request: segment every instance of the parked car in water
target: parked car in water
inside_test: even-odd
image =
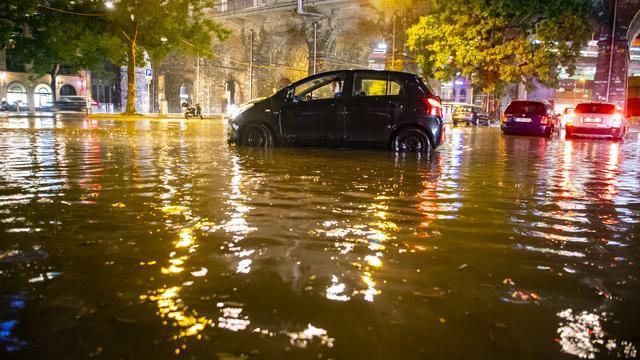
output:
[[[452,120],[454,127],[461,123],[465,123],[467,126],[471,125],[490,125],[490,121],[488,115],[481,106],[469,104],[462,105],[456,106],[452,114]]]
[[[554,113],[552,105],[545,101],[529,101],[517,100],[511,102],[505,110],[502,116],[501,127],[503,134],[508,135],[512,134],[523,135],[551,136],[554,130],[556,122],[558,121],[557,117]]]
[[[70,95],[65,95],[60,97],[60,99],[53,104],[53,110],[56,111],[87,112],[87,101],[86,97],[82,96]]]
[[[563,112],[560,118],[560,124],[561,128],[564,128],[566,124],[573,116],[574,108],[572,107],[566,107],[563,111]]]
[[[629,125],[623,114],[617,109],[616,105],[611,103],[591,102],[577,104],[573,114],[566,124],[566,129],[565,138],[577,137],[606,138],[620,140],[624,138],[627,134]]]
[[[444,134],[441,99],[430,90],[420,76],[402,72],[363,70],[343,70],[318,74],[301,80],[282,89],[272,96],[255,103],[245,105],[228,120],[228,142],[235,144],[258,147],[270,147],[276,145],[308,145],[388,148],[397,151],[409,151],[424,152],[442,145]]]

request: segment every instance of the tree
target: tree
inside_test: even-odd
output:
[[[53,91],[53,99],[55,102],[57,95],[56,90],[57,77],[64,66],[73,74],[82,69],[95,70],[102,64],[101,51],[94,40],[98,33],[91,19],[92,15],[100,16],[100,14],[84,13],[80,11],[92,10],[81,3],[70,2],[63,0],[51,0],[46,2],[46,5],[34,3],[31,7],[22,9],[27,15],[21,25],[22,31],[19,36],[13,36],[15,42],[10,50],[10,55],[16,62],[30,64],[32,73],[37,77],[48,74],[52,77],[50,85]]]
[[[407,30],[409,48],[417,55],[416,61],[426,75],[448,82],[456,75],[468,76],[476,87],[487,93],[500,94],[511,84],[524,82],[531,87],[536,82],[549,86],[556,86],[558,78],[558,66],[565,66],[570,74],[574,73],[576,60],[591,34],[594,26],[586,20],[592,17],[591,1],[581,0],[495,0],[435,0],[433,12],[421,18],[419,22]]]
[[[0,4],[0,50],[10,48],[15,43],[15,38],[20,32],[22,26],[28,17],[29,11],[35,8],[36,0],[3,0]]]
[[[121,0],[116,2],[113,9],[107,12],[105,16],[101,19],[104,23],[102,35],[97,39],[108,58],[115,64],[126,64],[128,80],[127,89],[127,101],[125,114],[135,114],[136,88],[136,65],[141,65],[144,61],[143,55],[145,51],[153,62],[160,62],[172,51],[180,51],[207,57],[212,55],[211,45],[212,41],[212,33],[220,40],[224,40],[229,35],[229,31],[205,17],[202,6],[205,2],[197,0]]]

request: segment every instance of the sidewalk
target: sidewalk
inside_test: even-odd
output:
[[[20,112],[0,112],[0,118],[5,118],[7,117],[16,118],[45,117],[54,117],[56,113],[50,112],[40,112],[30,113],[27,111],[22,111]]]
[[[166,120],[186,120],[183,113],[170,113],[166,115],[161,115],[157,113],[140,114],[132,115],[124,115],[121,113],[92,113],[87,116],[89,119],[106,120],[130,120],[143,119]],[[211,119],[216,120],[222,119],[224,117],[220,114],[203,114],[203,120]],[[187,120],[202,120],[199,118],[191,118]]]
[[[85,116],[90,119],[101,120],[129,120],[144,119],[167,120],[186,120],[183,113],[172,113],[162,116],[156,113],[132,115],[124,115],[120,113],[95,113],[87,114],[80,112],[62,112],[58,113],[50,112],[40,112],[30,113],[26,111],[20,112],[0,112],[0,118],[36,118],[62,116],[69,116],[80,117]],[[204,114],[202,119],[219,120],[224,117],[220,114]],[[191,118],[187,120],[200,120],[200,118]]]

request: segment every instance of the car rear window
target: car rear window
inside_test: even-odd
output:
[[[587,103],[583,103],[577,105],[575,109],[575,113],[591,113],[610,114],[614,114],[616,111],[615,105],[611,104]]]
[[[505,113],[511,113],[511,114],[515,113],[538,114],[542,115],[546,114],[546,109],[544,104],[539,102],[521,101],[516,101],[518,102],[513,102],[506,108]]]

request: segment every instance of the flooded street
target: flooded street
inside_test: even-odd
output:
[[[383,151],[308,148],[263,150],[228,147],[221,120],[112,121],[42,118],[0,118],[0,359],[80,359],[84,358],[163,359],[325,358],[336,359],[519,359],[637,358],[640,345],[640,133],[633,127],[626,142],[502,136],[498,128],[450,128],[445,144],[429,156],[397,155]]]

